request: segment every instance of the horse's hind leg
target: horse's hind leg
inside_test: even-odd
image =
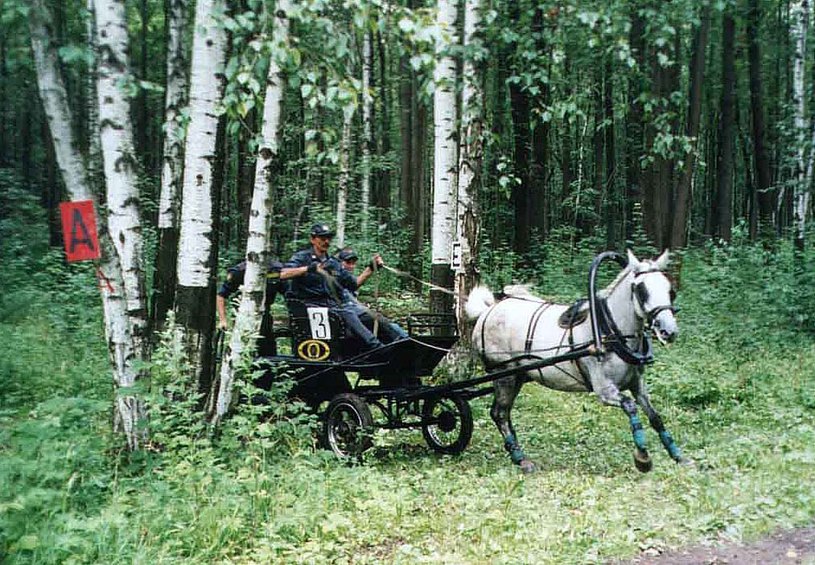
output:
[[[511,421],[511,409],[523,383],[522,379],[515,377],[508,377],[494,382],[494,398],[490,414],[504,440],[504,447],[509,453],[513,462],[521,467],[523,472],[530,473],[536,469],[533,461],[527,458],[517,439],[515,431]]]

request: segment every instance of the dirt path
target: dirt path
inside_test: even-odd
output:
[[[748,565],[758,564],[765,565],[787,565],[796,564],[815,565],[815,527],[779,532],[761,540],[747,544],[729,544],[710,547],[698,546],[654,556],[643,555],[625,563],[636,565]]]

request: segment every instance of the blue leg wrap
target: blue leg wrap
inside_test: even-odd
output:
[[[675,443],[671,435],[667,430],[664,430],[658,434],[665,448],[668,452],[672,459],[676,461],[680,460],[682,456],[681,451]]]
[[[641,421],[637,415],[630,416],[630,420],[634,442],[637,448],[644,451],[646,450],[646,440],[645,435]]]
[[[517,442],[516,437],[512,434],[508,434],[505,439],[505,448],[510,454],[512,462],[516,464],[520,464],[526,457],[524,452]]]

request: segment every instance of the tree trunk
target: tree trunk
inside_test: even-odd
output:
[[[372,50],[370,32],[366,26],[363,30],[362,71],[362,123],[363,127],[362,156],[361,201],[361,230],[363,238],[367,237],[370,210],[369,209],[371,197],[371,157],[372,135],[372,121],[373,99],[371,89],[372,59]]]
[[[382,158],[387,158],[391,150],[390,132],[391,128],[390,117],[391,113],[389,89],[387,47],[386,42],[387,38],[383,38],[381,33],[377,30],[377,38],[379,70],[379,97],[380,107],[379,132],[377,139],[378,155]],[[390,170],[386,167],[382,167],[378,174],[378,186],[375,197],[375,204],[379,209],[380,214],[385,214],[380,220],[387,220],[391,217],[390,213],[391,203],[391,191]]]
[[[720,109],[721,115],[719,132],[719,145],[716,188],[716,234],[725,241],[731,241],[731,229],[733,218],[733,181],[735,138],[735,21],[732,13],[728,10],[723,14],[722,51],[722,92]]]
[[[456,62],[450,53],[450,47],[456,44],[456,21],[457,9],[455,0],[439,0],[438,24],[446,38],[436,45],[436,57],[437,63],[434,73],[434,169],[431,250],[432,255],[431,282],[439,287],[452,288],[453,279],[450,264],[451,247],[453,235],[455,210],[453,203],[457,172],[457,142],[455,133],[456,117],[456,99],[455,95],[456,73]],[[452,311],[452,302],[447,294],[437,290],[430,290],[430,312],[445,313]]]
[[[125,0],[95,0],[99,56],[97,67],[98,77],[97,95],[99,104],[100,139],[103,161],[103,168],[107,189],[108,229],[121,264],[128,315],[132,325],[134,347],[140,352],[144,351],[147,316],[145,290],[145,276],[143,268],[143,247],[137,172],[137,162],[135,158],[129,99],[121,93],[120,84],[132,80],[127,58],[128,40]]]
[[[645,20],[635,5],[632,9],[629,42],[636,65],[633,69],[629,70],[628,92],[629,104],[626,120],[626,186],[624,202],[625,239],[631,239],[637,227],[635,214],[636,206],[641,205],[643,197],[642,182],[642,170],[640,162],[644,150],[643,141],[643,111],[642,102],[637,98],[644,92],[644,84],[643,77],[645,66]]]
[[[478,70],[478,61],[474,61],[472,55],[464,59],[461,106],[462,112],[459,152],[457,219],[457,232],[461,247],[460,266],[456,271],[454,284],[456,309],[460,340],[465,344],[469,344],[469,334],[464,307],[467,297],[476,284],[478,277],[477,265],[478,249],[479,217],[477,205],[478,189],[480,185],[483,144],[482,134],[483,126],[483,94],[481,86],[481,74]],[[473,46],[480,47],[480,42],[475,43],[475,36],[480,24],[480,0],[466,0],[464,11],[464,29],[463,44],[465,51],[472,50]]]
[[[710,6],[706,5],[702,8],[701,21],[694,35],[689,73],[689,87],[686,134],[691,140],[690,152],[685,156],[685,163],[675,190],[670,241],[670,246],[674,249],[684,248],[687,244],[687,228],[689,217],[691,189],[696,159],[702,103],[702,90],[704,83],[705,64],[710,22]]]
[[[222,364],[214,420],[218,421],[226,414],[231,403],[234,377],[243,355],[258,333],[265,303],[266,277],[269,261],[268,253],[273,212],[273,186],[280,168],[280,146],[282,142],[282,112],[285,78],[279,63],[273,54],[269,67],[260,144],[257,158],[256,175],[246,252],[246,270],[241,301],[230,340],[230,349],[227,361]],[[286,45],[288,41],[288,22],[289,0],[278,0],[275,12],[273,35],[277,45]]]
[[[183,155],[185,135],[182,113],[187,101],[188,79],[188,60],[183,40],[186,23],[185,1],[181,0],[170,0],[168,4],[168,49],[166,74],[163,159],[158,216],[159,237],[154,276],[154,292],[152,304],[151,321],[154,328],[161,330],[167,313],[173,306],[176,281],[176,267],[178,243],[179,192],[183,176]]]
[[[49,19],[43,0],[32,0],[32,10],[29,18],[30,34],[40,96],[50,130],[55,158],[71,201],[95,200],[72,127],[72,117],[56,51],[50,39],[46,23]],[[133,387],[139,375],[137,368],[141,359],[141,352],[134,342],[131,322],[128,318],[127,302],[119,257],[110,240],[104,215],[99,215],[99,233],[101,258],[98,270],[109,356],[113,370],[113,379],[117,390]],[[134,395],[125,392],[116,395],[115,420],[124,432],[130,450],[138,449],[144,438],[143,426],[144,410],[141,401]]]
[[[763,97],[759,27],[760,14],[758,0],[749,0],[747,23],[750,98],[751,104],[753,142],[756,176],[756,187],[758,203],[759,234],[763,238],[772,238],[774,225],[773,221],[776,198],[775,192],[771,186],[771,169],[766,144],[766,138]]]
[[[618,240],[617,224],[618,220],[617,212],[618,208],[616,185],[616,171],[615,132],[613,85],[613,64],[611,54],[606,54],[604,58],[604,91],[603,98],[604,102],[605,136],[605,198],[606,206],[605,210],[606,226],[606,245],[608,249],[616,249]]]
[[[210,368],[211,341],[214,319],[214,303],[213,294],[217,253],[217,234],[214,230],[217,194],[216,175],[219,121],[216,112],[223,94],[224,80],[221,70],[225,60],[226,34],[216,17],[226,9],[222,0],[199,0],[196,4],[189,98],[190,114],[185,150],[180,232],[177,267],[178,279],[176,294],[176,319],[184,328],[185,349],[188,360],[195,369],[199,392],[209,392],[211,379]]]
[[[806,151],[807,133],[805,107],[805,70],[806,46],[809,18],[809,5],[808,0],[795,0],[792,4],[791,14],[792,18],[791,34],[795,47],[793,66],[793,92],[794,126],[795,138],[797,147],[794,174],[794,241],[796,250],[801,257],[804,250],[806,221],[809,205],[810,188],[806,183]],[[801,265],[801,261],[796,261],[796,265]]]
[[[340,172],[337,189],[336,230],[335,243],[340,248],[345,247],[345,239],[348,191],[351,177],[350,159],[351,143],[351,137],[354,112],[353,108],[343,109],[343,126],[340,151]]]

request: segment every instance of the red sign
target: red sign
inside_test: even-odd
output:
[[[71,262],[85,260],[98,259],[100,255],[94,208],[91,199],[86,201],[64,202],[60,204],[60,208],[63,230],[64,241],[67,261]]]

